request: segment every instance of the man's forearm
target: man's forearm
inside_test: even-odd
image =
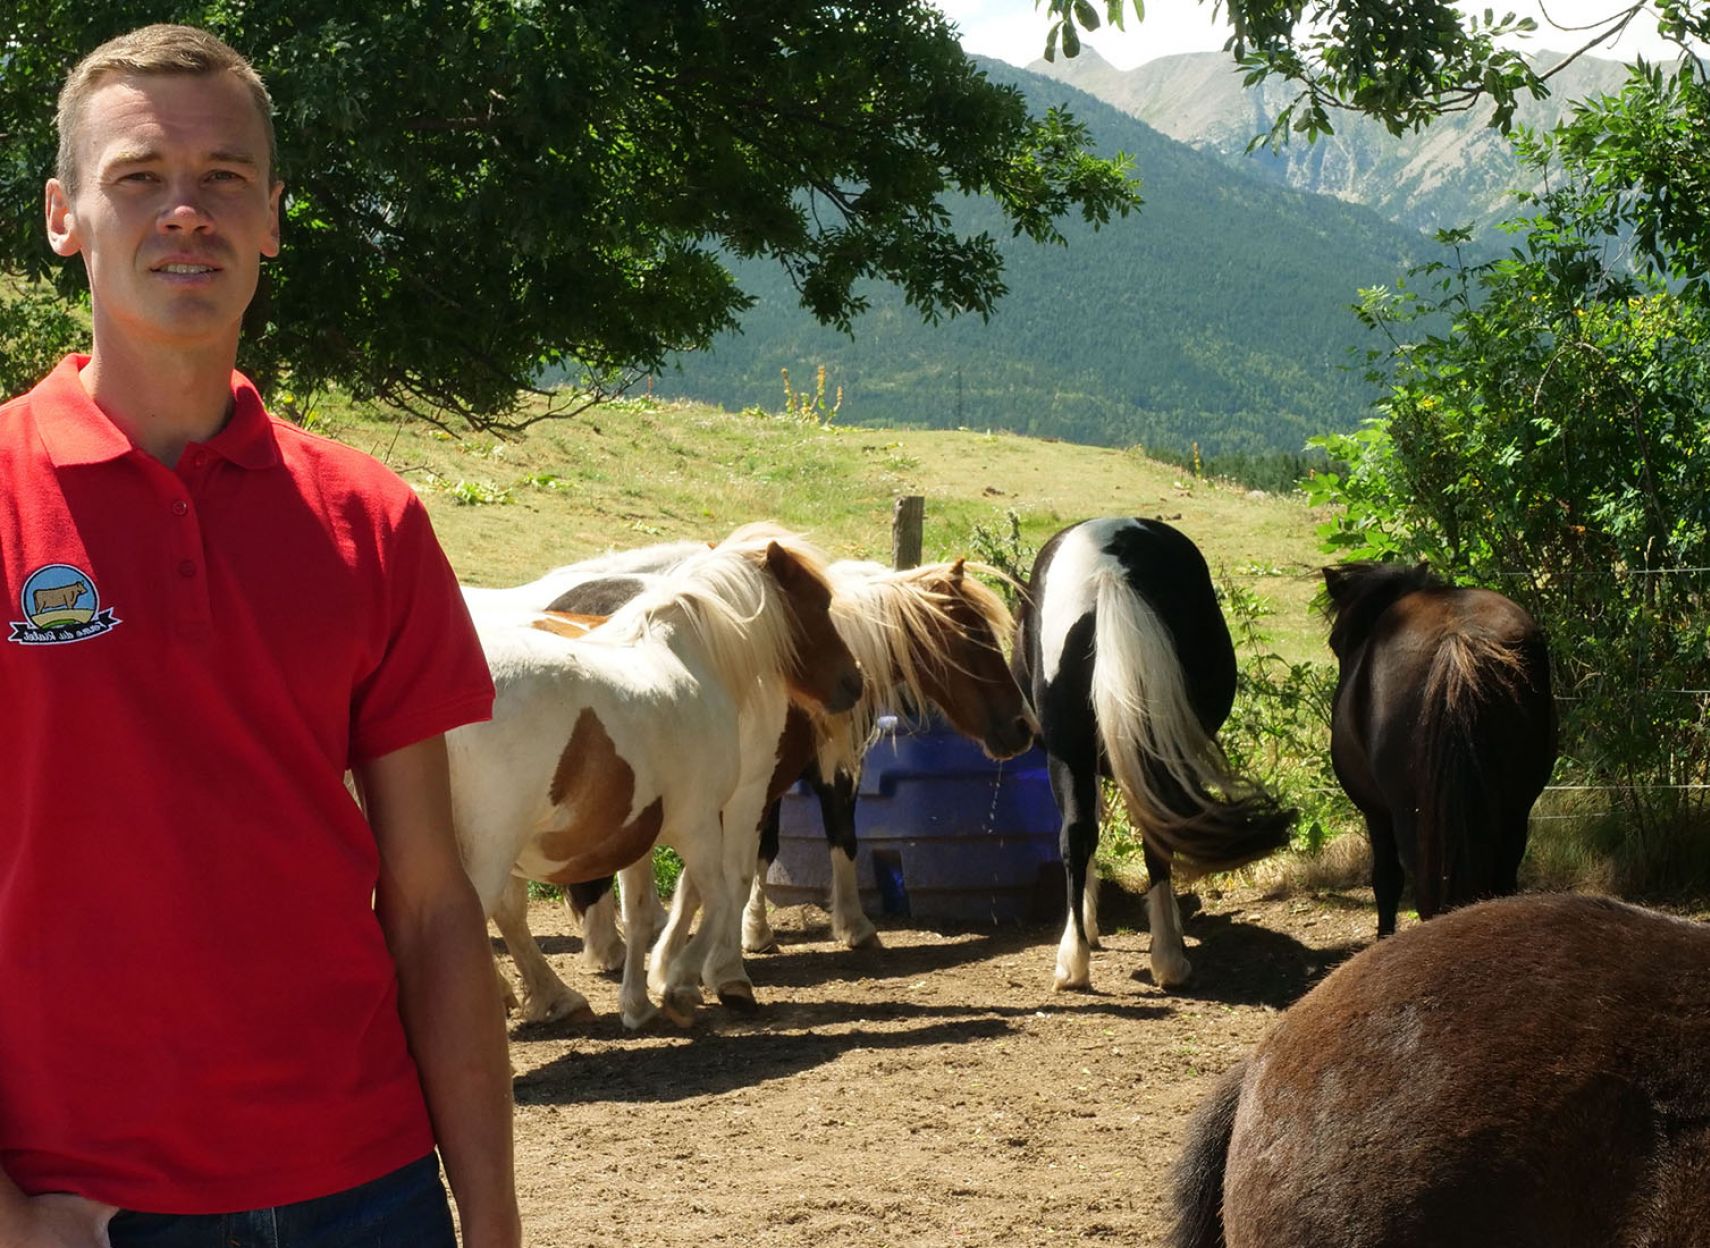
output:
[[[401,1012],[459,1215],[465,1248],[508,1248],[521,1242],[514,1188],[511,1078],[503,1016],[481,911],[472,889],[465,889],[450,903],[390,934],[399,973]]]

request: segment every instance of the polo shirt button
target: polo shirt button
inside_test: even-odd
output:
[[[178,569],[181,575],[185,577],[195,577],[197,570],[196,564],[192,561],[187,559],[178,564]]]
[[[187,514],[189,510],[187,501],[182,499],[177,499],[172,502],[171,507],[172,514],[179,516],[183,516]]]

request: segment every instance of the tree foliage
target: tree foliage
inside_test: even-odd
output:
[[[1700,262],[1710,238],[1700,201],[1682,202],[1705,178],[1705,145],[1688,148],[1710,94],[1703,72],[1690,61],[1670,77],[1639,67],[1622,95],[1591,102],[1558,135],[1521,144],[1532,165],[1558,169],[1554,187],[1536,198],[1507,257],[1473,264],[1456,254],[1425,269],[1423,291],[1367,291],[1361,315],[1392,338],[1380,361],[1390,389],[1378,416],[1357,434],[1319,440],[1346,471],[1318,478],[1318,500],[1341,505],[1326,534],[1330,547],[1353,557],[1421,557],[1520,599],[1542,620],[1552,640],[1570,756],[1595,782],[1620,784],[1642,830],[1690,808],[1710,774],[1710,614],[1710,307]],[[1408,337],[1412,317],[1428,308],[1449,316],[1447,332]]]
[[[722,257],[765,257],[784,265],[813,316],[846,329],[865,304],[856,284],[870,277],[897,284],[919,315],[988,314],[1005,290],[994,239],[953,230],[945,200],[961,193],[991,198],[1011,231],[1049,243],[1067,213],[1100,223],[1138,203],[1123,162],[1087,156],[1079,124],[1057,110],[1031,117],[1017,92],[993,85],[967,61],[945,21],[926,0],[685,0],[559,4],[518,0],[376,3],[322,0],[120,0],[95,6],[64,0],[14,0],[0,21],[0,270],[40,277],[52,269],[39,224],[41,185],[53,162],[52,100],[69,65],[104,38],[149,21],[180,20],[212,29],[252,58],[275,96],[286,201],[286,253],[271,266],[242,351],[246,368],[305,390],[335,379],[356,392],[483,421],[512,415],[516,393],[547,370],[567,373],[597,394],[736,323],[747,302]],[[76,265],[56,269],[65,290],[82,281]]]

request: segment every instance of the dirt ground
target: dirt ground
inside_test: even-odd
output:
[[[1269,901],[1256,890],[1210,891],[1183,904],[1194,980],[1189,990],[1165,994],[1150,983],[1143,904],[1107,889],[1105,948],[1093,956],[1093,994],[1051,992],[1057,925],[971,926],[880,920],[884,948],[848,951],[830,941],[826,914],[807,905],[773,910],[781,950],[748,959],[762,1010],[746,1019],[711,1004],[688,1032],[661,1021],[637,1035],[618,1023],[616,981],[582,972],[579,941],[560,905],[535,901],[530,920],[559,973],[591,999],[599,1019],[513,1029],[519,1186],[527,1242],[537,1247],[739,1245],[749,1248],[843,1245],[971,1246],[1045,1242],[1163,1243],[1168,1177],[1189,1113],[1219,1074],[1260,1037],[1280,1011],[1376,934],[1369,892]]]

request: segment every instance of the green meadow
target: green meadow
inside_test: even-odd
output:
[[[1006,548],[1011,542],[1010,512],[1019,524],[1019,545],[1027,555],[1059,528],[1088,516],[1124,514],[1163,518],[1186,532],[1203,550],[1214,574],[1259,595],[1269,612],[1264,624],[1277,651],[1290,658],[1328,658],[1322,625],[1309,604],[1317,588],[1316,518],[1301,501],[1202,478],[1135,453],[985,431],[865,429],[759,412],[732,413],[698,404],[629,399],[535,425],[516,438],[443,430],[336,400],[336,395],[308,413],[308,426],[372,453],[406,477],[422,497],[461,580],[484,587],[520,583],[554,566],[613,549],[687,538],[713,540],[746,521],[771,520],[808,534],[835,557],[890,558],[893,501],[911,493],[925,497],[924,549],[927,560],[990,554],[975,536],[980,528]]]

